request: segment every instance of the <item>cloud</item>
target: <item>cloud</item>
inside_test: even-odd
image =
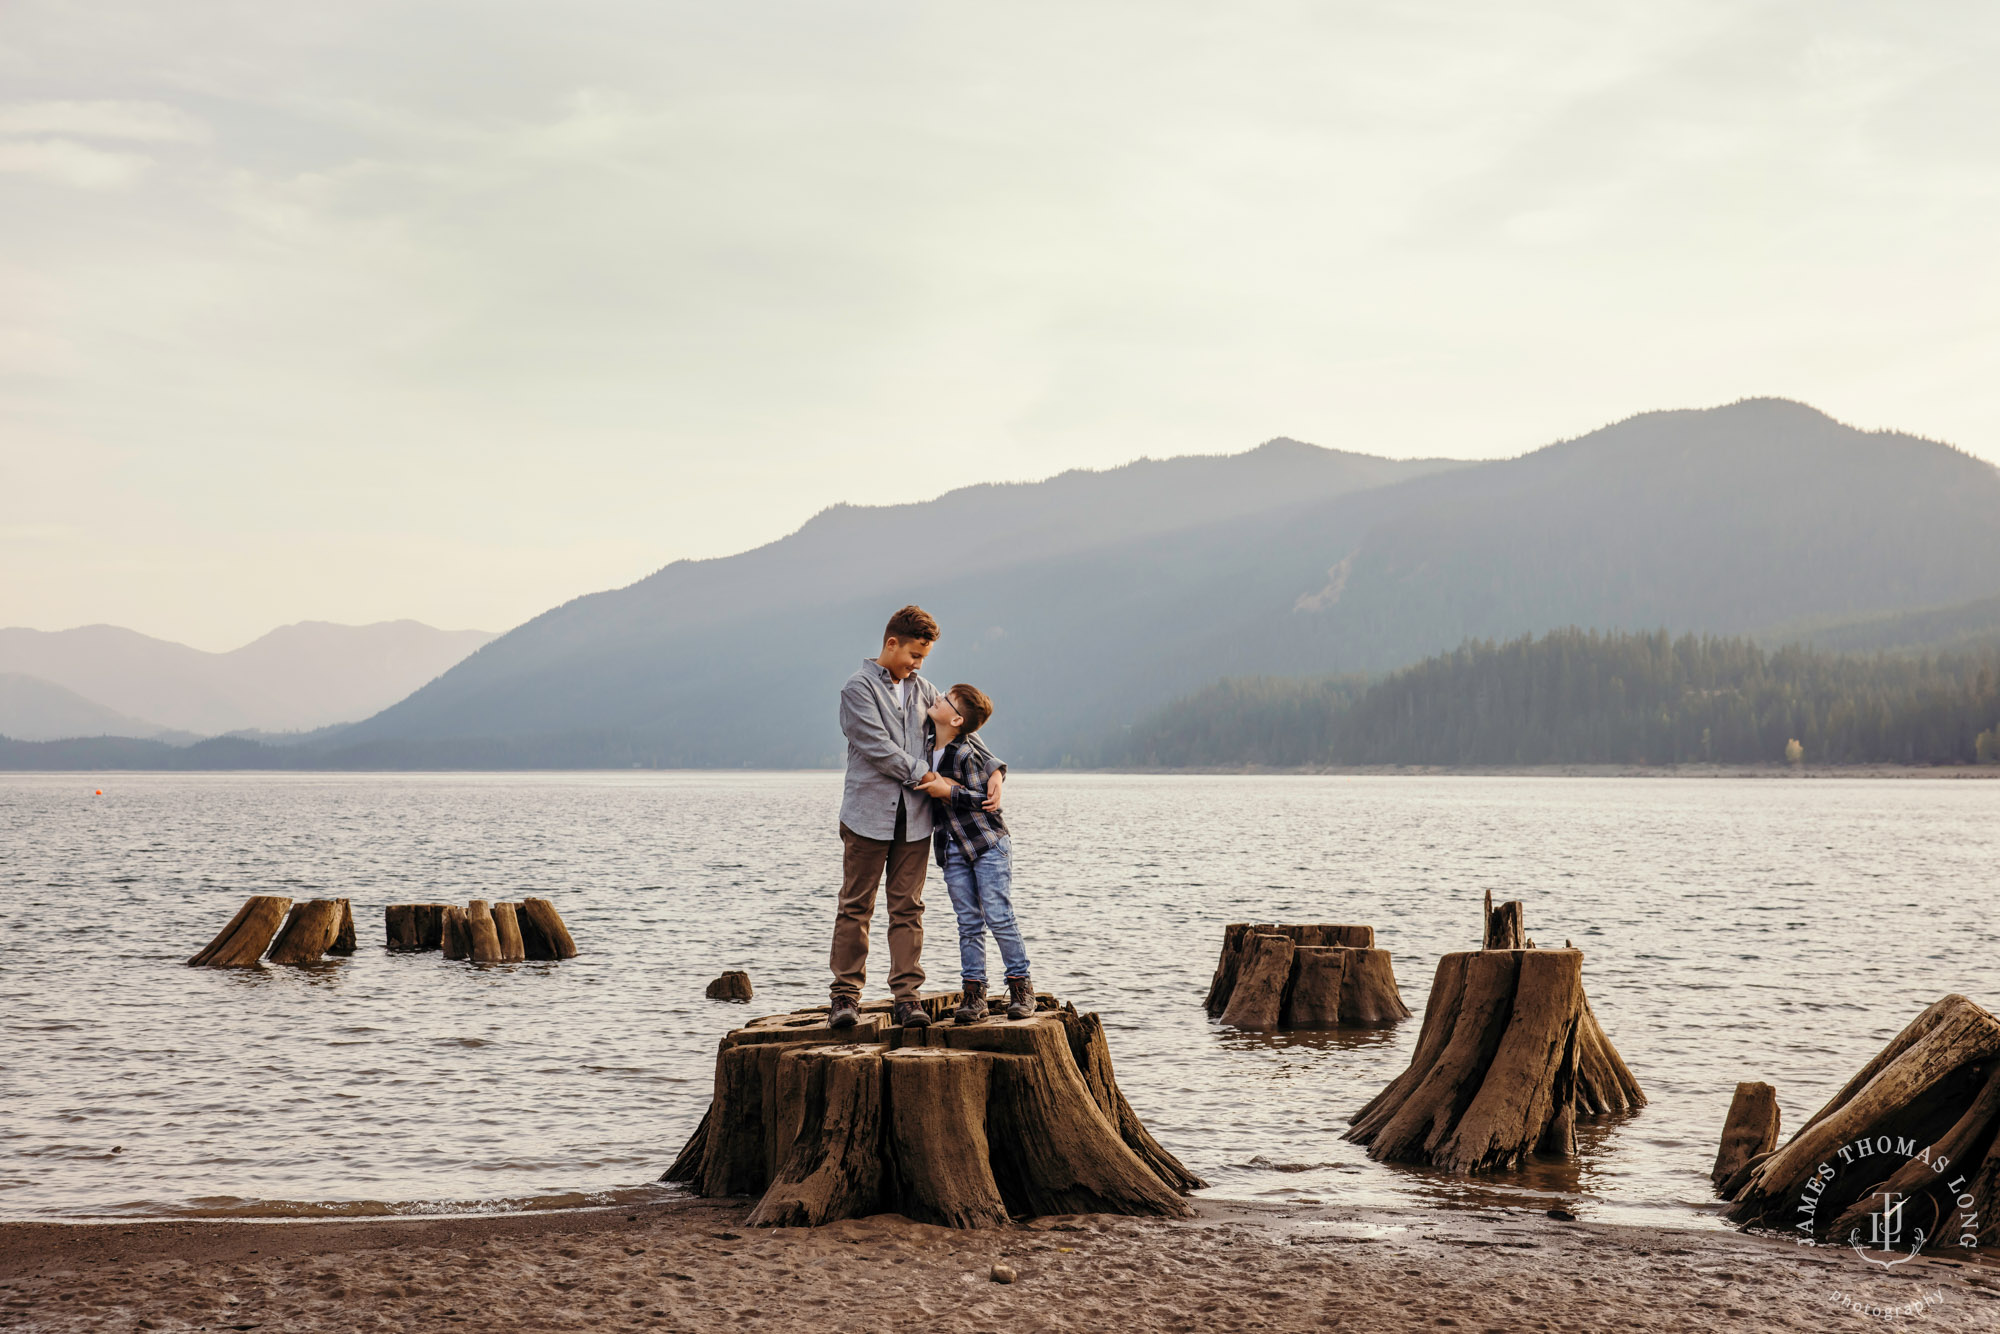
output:
[[[67,139],[42,139],[38,140],[0,140],[0,171],[37,176],[65,185],[88,190],[120,189],[134,184],[152,160],[140,155],[106,151]]]
[[[210,137],[208,125],[185,111],[164,103],[137,101],[46,101],[42,102],[0,104],[0,137],[41,136],[55,135],[155,143],[190,143],[206,141]]]

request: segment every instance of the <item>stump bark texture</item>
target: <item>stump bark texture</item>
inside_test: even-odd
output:
[[[1152,1139],[1116,1086],[1101,1022],[1043,996],[1044,1008],[1025,1020],[1006,1020],[1003,1008],[983,1023],[909,1028],[890,1025],[885,1006],[864,1007],[858,1026],[836,1034],[822,1009],[767,1017],[726,1035],[719,1047],[712,1104],[663,1180],[687,1182],[704,1196],[757,1196],[752,1226],[816,1226],[845,1217],[892,1211],[939,1225],[966,1228],[1000,1226],[1011,1218],[1083,1211],[1182,1218],[1191,1212],[1180,1194],[1203,1184]],[[948,1014],[960,997],[945,992],[924,997],[925,1009]]]
[[[387,949],[398,952],[412,952],[439,949],[441,945],[443,913],[448,905],[441,903],[392,904],[385,908],[385,925]]]
[[[576,957],[578,950],[561,917],[548,899],[526,896],[519,905],[518,915],[527,960],[560,960]]]
[[[1425,1164],[1464,1173],[1509,1169],[1536,1153],[1560,1158],[1574,1155],[1576,1115],[1628,1110],[1644,1105],[1644,1094],[1591,1012],[1581,980],[1582,953],[1574,949],[1496,948],[1445,955],[1439,962],[1410,1066],[1356,1114],[1346,1138],[1363,1143],[1374,1159]],[[1487,914],[1488,934],[1506,939],[1524,938],[1519,912]]]
[[[256,967],[293,904],[289,897],[256,895],[250,897],[211,942],[187,961],[190,966],[239,967]]]
[[[1237,923],[1226,926],[1221,953],[1206,1004],[1210,1016],[1234,1027],[1256,1030],[1387,1026],[1410,1016],[1397,986],[1389,951],[1374,948],[1374,932],[1371,926],[1329,923],[1284,925]]]
[[[1711,1171],[1711,1180],[1719,1187],[1752,1161],[1775,1149],[1780,1135],[1781,1117],[1773,1085],[1759,1082],[1742,1082],[1737,1085],[1723,1128],[1718,1153]]]
[[[336,944],[344,925],[352,929],[347,899],[312,899],[292,907],[269,950],[268,961],[278,964],[300,964],[318,960]]]
[[[502,955],[498,929],[487,900],[469,900],[464,914],[467,927],[470,958],[475,962],[502,962]]]
[[[705,992],[706,998],[735,1001],[749,1001],[755,994],[747,971],[730,970],[724,972],[708,984]]]
[[[1946,1245],[2000,1246],[2000,1020],[1961,995],[1946,995],[1912,1021],[1780,1148],[1751,1159],[1722,1183],[1726,1217],[1740,1224],[1790,1230],[1823,1241],[1867,1240],[1884,1194],[1899,1200],[1903,1227]]]

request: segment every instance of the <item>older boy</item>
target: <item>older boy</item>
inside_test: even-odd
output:
[[[847,740],[847,766],[839,829],[844,847],[843,881],[832,939],[830,1024],[838,1030],[855,1025],[866,972],[870,928],[877,890],[886,872],[892,1023],[917,1027],[929,1026],[918,999],[923,980],[923,889],[933,824],[930,799],[915,787],[932,776],[926,745],[927,714],[940,692],[917,673],[941,633],[934,619],[914,604],[895,612],[885,628],[881,653],[850,677],[840,693],[840,723]]]

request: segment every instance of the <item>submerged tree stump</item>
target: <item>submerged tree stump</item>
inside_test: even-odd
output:
[[[1732,1201],[1723,1215],[1745,1226],[1791,1230],[1802,1239],[1870,1242],[1886,1195],[1899,1210],[1907,1241],[1921,1231],[1933,1255],[1946,1248],[2000,1245],[2000,1020],[1961,995],[1946,995],[1911,1022],[1781,1148],[1751,1160],[1721,1184],[1722,1193]]]
[[[754,993],[750,977],[747,972],[729,969],[708,984],[705,993],[706,998],[735,1001],[747,1001],[753,998]]]
[[[351,905],[349,899],[343,898],[337,901],[341,904],[341,920],[334,942],[328,946],[327,953],[342,956],[351,956],[356,952],[358,945]]]
[[[467,928],[470,957],[474,962],[502,962],[502,957],[498,929],[488,901],[475,899],[468,902],[464,915]]]
[[[349,925],[348,903],[343,899],[313,899],[293,906],[269,951],[268,961],[277,964],[300,964],[318,960],[336,944],[344,924]]]
[[[465,960],[471,956],[471,937],[464,909],[448,904],[443,907],[440,917],[440,949],[445,958],[451,960]]]
[[[518,919],[518,905],[511,902],[496,902],[491,905],[491,913],[496,929],[501,961],[508,962],[526,960],[525,947]]]
[[[890,1025],[885,1007],[866,1006],[856,1027],[836,1033],[823,1009],[769,1017],[727,1034],[719,1047],[712,1105],[662,1180],[686,1182],[704,1196],[758,1196],[750,1221],[755,1226],[816,1226],[842,1218],[891,1211],[952,1228],[999,1226],[1011,1218],[1091,1211],[1180,1218],[1191,1212],[1180,1193],[1204,1185],[1151,1138],[1116,1086],[1101,1022],[1044,996],[1044,1008],[1022,1021],[1004,1019],[1004,1004],[986,1023],[909,1028]],[[946,1013],[960,1001],[957,992],[925,996],[925,1009]]]
[[[189,966],[239,967],[256,967],[293,903],[289,897],[254,895],[249,898],[211,942],[187,961]]]
[[[1449,954],[1440,959],[1410,1066],[1356,1114],[1346,1138],[1367,1145],[1371,1158],[1425,1164],[1465,1173],[1514,1168],[1533,1152],[1564,1158],[1574,1153],[1576,1114],[1627,1110],[1644,1105],[1644,1095],[1590,1011],[1581,980],[1582,953],[1574,949],[1501,948]],[[1520,919],[1516,912],[1500,938],[1511,939]]]
[[[577,948],[562,919],[548,899],[526,896],[519,905],[518,914],[527,960],[562,960],[577,956]]]
[[[1780,1134],[1781,1118],[1773,1085],[1759,1082],[1742,1082],[1737,1084],[1722,1132],[1718,1153],[1711,1171],[1711,1181],[1719,1187],[1755,1159],[1775,1149]]]
[[[385,910],[385,924],[388,950],[400,952],[428,951],[441,948],[443,912],[448,905],[441,903],[390,904]]]
[[[1327,923],[1287,925],[1237,923],[1226,926],[1222,950],[1206,1003],[1209,1015],[1232,1027],[1255,1030],[1385,1026],[1410,1016],[1401,999],[1388,951],[1375,948],[1371,926]]]

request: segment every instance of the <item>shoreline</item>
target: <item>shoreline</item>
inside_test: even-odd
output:
[[[1784,1237],[1554,1219],[1530,1209],[1352,1209],[1310,1199],[1284,1204],[1194,1200],[1195,1218],[1169,1222],[1097,1215],[1042,1219],[996,1231],[950,1231],[887,1214],[810,1229],[747,1229],[748,1201],[679,1197],[654,1203],[547,1213],[265,1222],[229,1220],[0,1224],[0,1327],[45,1330],[313,1330],[469,1328],[819,1331],[910,1327],[970,1331],[1438,1329],[1808,1330],[1881,1328],[1883,1320],[1856,1307],[1908,1308],[1937,1330],[1985,1330],[2000,1322],[2000,1255],[1969,1262],[1917,1259],[1885,1274],[1839,1248],[1800,1249]],[[1018,1271],[1013,1284],[992,1281],[995,1262]]]
[[[1909,779],[2000,781],[2000,765],[1861,764],[1843,765],[1719,764],[1648,765],[1613,763],[1570,763],[1566,764],[1470,766],[1416,764],[1267,766],[1253,765],[1152,768],[1012,767],[1022,773],[1040,776],[1245,776],[1671,778],[1794,780]],[[562,768],[474,769],[216,768],[166,769],[86,768],[54,769],[0,766],[0,775],[182,777],[205,775],[275,777],[364,777],[677,774],[684,775],[839,774],[839,768],[815,767],[766,769],[712,768]]]

